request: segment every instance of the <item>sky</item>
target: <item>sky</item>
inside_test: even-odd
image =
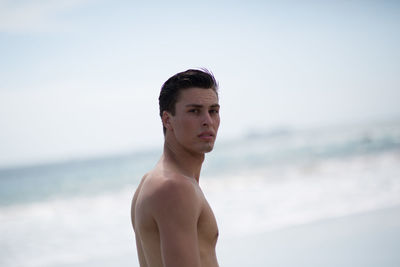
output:
[[[218,140],[230,140],[252,131],[273,129],[277,127],[306,127],[360,121],[400,118],[400,5],[398,1],[153,1],[36,0],[25,1],[0,0],[0,167],[6,167],[130,152],[161,147],[163,142],[162,128],[158,113],[158,96],[161,85],[175,73],[191,68],[206,68],[213,72],[220,84],[221,123]]]

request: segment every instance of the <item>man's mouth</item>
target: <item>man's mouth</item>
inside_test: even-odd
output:
[[[209,141],[210,140],[214,139],[214,133],[210,131],[205,131],[207,132],[203,132],[197,136],[200,138],[200,139]]]

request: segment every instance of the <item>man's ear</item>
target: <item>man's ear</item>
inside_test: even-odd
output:
[[[171,119],[172,115],[167,111],[163,111],[162,118],[163,125],[166,129],[171,130],[173,129],[171,123]]]

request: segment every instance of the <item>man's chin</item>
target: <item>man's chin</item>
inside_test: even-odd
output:
[[[210,144],[210,145],[204,148],[204,153],[208,153],[212,151],[214,146],[214,144]]]

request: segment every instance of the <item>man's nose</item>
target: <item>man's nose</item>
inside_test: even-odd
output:
[[[207,111],[203,117],[203,126],[209,126],[213,124],[213,121],[211,116]]]

